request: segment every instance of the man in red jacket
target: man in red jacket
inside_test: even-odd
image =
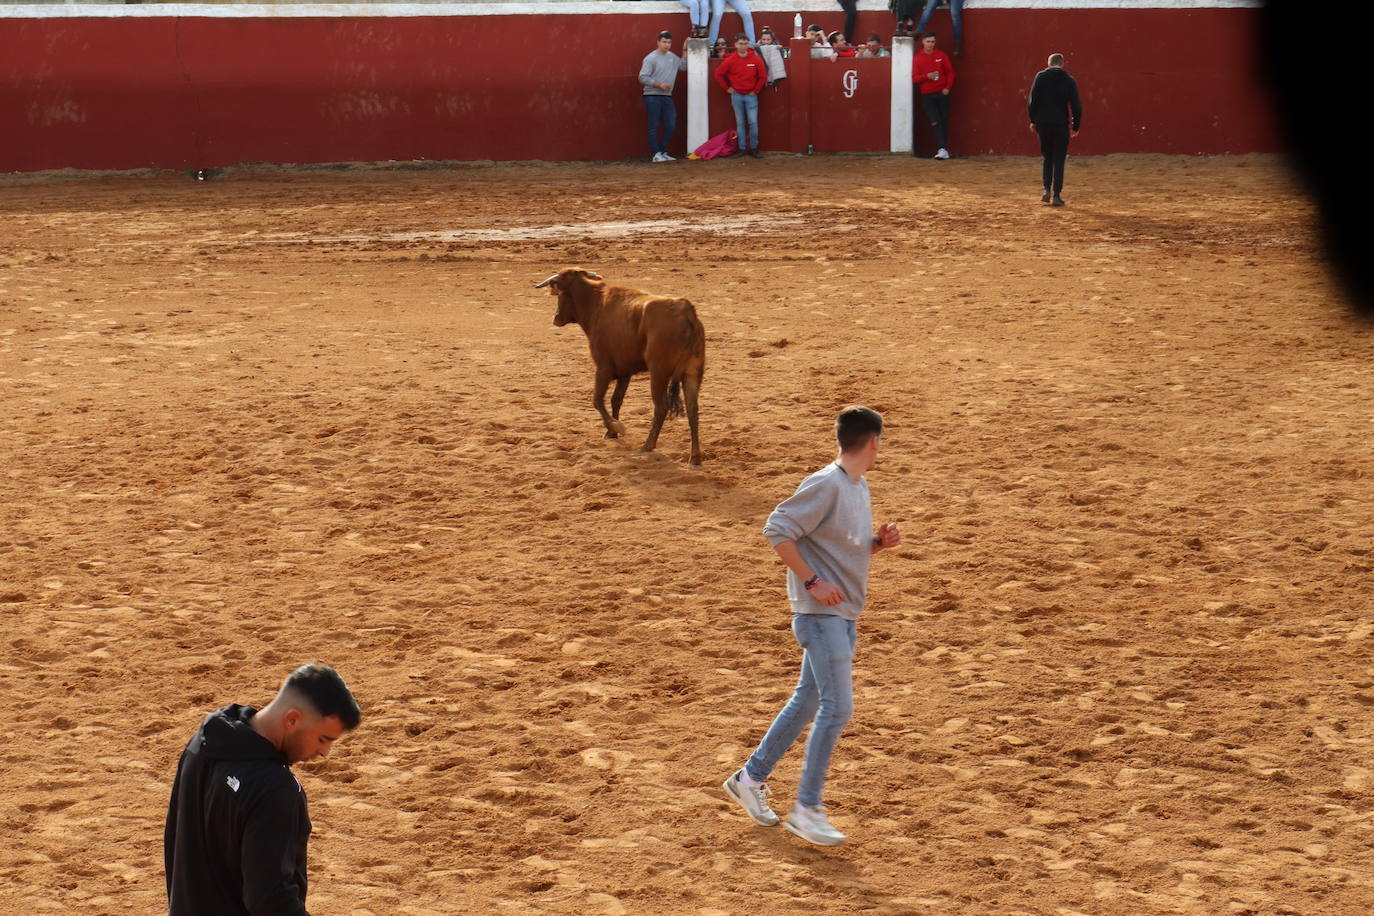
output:
[[[922,37],[921,48],[914,54],[913,81],[919,88],[922,107],[931,124],[938,149],[934,159],[949,159],[948,147],[949,96],[954,82],[955,74],[948,54],[936,47],[936,36],[932,33],[927,33]]]
[[[734,156],[747,154],[755,158],[760,158],[758,132],[758,93],[767,82],[766,66],[763,60],[751,50],[748,37],[743,33],[736,35],[735,44],[736,52],[728,55],[717,68],[714,78],[730,95],[737,125],[738,149]]]

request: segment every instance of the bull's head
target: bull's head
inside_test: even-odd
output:
[[[550,294],[558,297],[558,307],[554,319],[554,326],[559,327],[577,321],[573,297],[570,293],[571,286],[578,280],[592,280],[600,282],[603,278],[595,272],[577,268],[568,268],[535,285],[535,289],[549,287]]]

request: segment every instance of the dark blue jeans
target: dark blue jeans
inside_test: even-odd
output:
[[[676,119],[675,105],[671,96],[661,95],[643,95],[648,124],[648,141],[651,154],[665,153],[675,131]],[[659,124],[663,125],[663,137],[659,138]]]
[[[962,9],[964,0],[948,0],[953,27],[953,36],[955,44],[960,44],[963,38],[962,21]],[[924,10],[915,28],[918,34],[925,32],[932,15],[940,0],[927,0]]]

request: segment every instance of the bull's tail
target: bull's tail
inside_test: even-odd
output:
[[[676,377],[670,382],[667,394],[668,405],[667,409],[666,416],[670,418],[683,416],[684,412],[683,403],[680,394],[681,383]]]

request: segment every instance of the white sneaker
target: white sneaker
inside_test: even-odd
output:
[[[661,158],[659,161],[667,162],[676,161],[676,157],[671,156],[665,152],[661,152],[663,153],[658,154]]]
[[[761,826],[777,826],[781,819],[770,807],[767,799],[771,792],[766,783],[752,786],[747,786],[738,779],[742,771],[736,771],[722,784],[727,795],[741,805],[753,820]]]
[[[654,163],[660,163],[666,161],[664,153],[659,152],[654,154],[651,161]]]
[[[948,150],[944,148],[940,148],[933,158],[939,160],[943,160],[951,158]]]
[[[787,830],[814,844],[828,846],[839,845],[845,842],[846,837],[832,826],[828,820],[823,806],[808,807],[797,803],[783,823]]]

